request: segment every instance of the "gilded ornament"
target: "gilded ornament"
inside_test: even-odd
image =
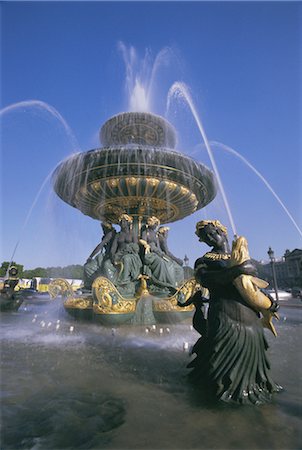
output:
[[[58,278],[54,280],[53,280],[49,283],[48,290],[49,293],[51,298],[53,299],[61,295],[65,297],[72,297],[74,294],[72,287],[67,280],[66,280],[62,278]]]
[[[127,181],[125,182],[129,183],[130,186],[135,186],[139,183],[140,179],[135,177],[128,177],[124,179]]]
[[[227,260],[231,258],[231,255],[228,253],[219,253],[221,254],[209,252],[204,255],[204,258],[206,258],[214,260]]]
[[[262,322],[263,327],[268,329],[276,336],[278,336],[272,320],[273,317],[279,320],[278,314],[269,310],[272,304],[272,303],[268,296],[260,290],[268,287],[268,283],[265,281],[254,276],[248,275],[240,275],[232,282],[247,303],[261,313],[263,317]],[[237,238],[232,242],[231,266],[238,265],[250,259],[247,240],[242,236]]]
[[[68,298],[64,303],[64,307],[68,309],[77,309],[84,310],[91,309],[93,305],[93,300],[91,296],[87,296],[83,297],[79,296],[79,297]]]
[[[187,187],[181,186],[180,191],[181,189],[181,194],[186,195],[190,192],[189,189],[185,188]],[[194,197],[196,198],[195,195]]]
[[[154,187],[155,187],[156,185],[157,187],[160,182],[160,180],[155,178],[146,178],[148,184],[149,184]]]
[[[169,190],[171,191],[176,189],[177,185],[176,183],[168,181],[165,182],[168,189]]]
[[[147,279],[149,279],[150,278],[146,275],[140,275],[139,278],[141,283],[136,295],[138,299],[139,298],[142,298],[140,297],[150,295],[149,291],[148,290],[147,283]]]
[[[93,189],[98,190],[100,187],[100,182],[96,182],[92,184],[93,188]]]
[[[92,287],[92,293],[94,301],[93,310],[95,314],[120,314],[131,313],[135,312],[136,308],[136,299],[124,299],[120,294],[116,288],[111,281],[104,277],[99,277],[94,280]]]
[[[188,306],[184,307],[179,307],[177,304],[179,300],[183,303],[189,299],[200,287],[200,286],[193,277],[184,283],[177,291],[172,297],[160,299],[161,300],[153,299],[153,307],[154,311],[159,312],[169,312],[167,311],[175,312],[194,311],[194,305],[192,304]]]
[[[111,187],[117,187],[119,183],[119,180],[114,178],[107,180],[108,185]]]

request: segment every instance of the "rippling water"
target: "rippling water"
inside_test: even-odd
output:
[[[183,350],[184,342],[193,345],[199,335],[190,327],[190,321],[177,325],[162,326],[163,333],[159,333],[159,328],[146,334],[144,326],[126,326],[114,330],[89,323],[75,322],[63,309],[60,300],[49,302],[46,297],[37,304],[34,299],[23,304],[18,313],[1,313],[1,355],[2,365],[1,376],[2,392],[1,397],[2,449],[176,449],[301,449],[301,367],[301,308],[281,308],[281,321],[277,326],[278,335],[276,339],[265,331],[270,343],[269,355],[272,365],[273,379],[284,386],[284,393],[275,396],[271,404],[259,407],[234,407],[205,403],[188,384],[186,378],[186,366],[190,359],[189,353]]]

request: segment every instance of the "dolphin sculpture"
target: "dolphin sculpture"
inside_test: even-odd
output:
[[[268,329],[276,336],[278,335],[271,319],[274,317],[279,320],[278,313],[270,311],[270,308],[272,303],[269,297],[259,290],[265,288],[270,284],[265,281],[254,276],[248,275],[241,275],[234,279],[233,283],[241,295],[248,304],[261,313],[263,317],[261,319],[263,327]],[[232,244],[232,250],[230,262],[231,266],[237,265],[241,264],[250,258],[247,240],[242,236],[235,238]]]

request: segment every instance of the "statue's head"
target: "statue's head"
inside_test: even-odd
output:
[[[152,216],[147,219],[147,225],[152,227],[153,226],[158,227],[160,225],[160,221],[157,217],[153,216]]]
[[[204,242],[210,246],[214,246],[220,244],[220,240],[227,241],[227,228],[221,224],[219,220],[201,220],[196,225],[196,229],[195,233],[199,238],[199,242]]]
[[[161,226],[158,230],[158,234],[161,235],[166,236],[170,228],[165,226]]]
[[[103,221],[102,223],[101,221],[101,227],[104,229],[102,230],[107,229],[111,229],[109,230],[113,229],[113,227],[112,223],[111,223],[107,221]]]
[[[119,224],[126,223],[130,226],[133,222],[133,217],[127,214],[121,214],[119,218]]]

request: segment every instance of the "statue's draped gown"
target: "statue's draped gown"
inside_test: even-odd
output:
[[[206,255],[195,262],[195,272],[197,281],[209,289],[210,293],[207,326],[207,332],[198,340],[193,349],[197,356],[189,365],[193,370],[190,375],[194,381],[202,384],[208,388],[220,399],[226,402],[261,404],[271,400],[271,392],[278,392],[281,388],[271,378],[269,374],[270,365],[266,355],[268,345],[258,313],[245,303],[232,283],[231,273],[227,268],[229,262],[225,259],[211,259]]]
[[[150,278],[152,283],[161,287],[164,292],[164,288],[172,288],[174,289],[180,286],[184,280],[183,268],[173,260],[171,254],[167,251],[167,247],[163,248],[160,248],[159,241],[156,232],[147,230],[142,234],[142,238],[150,245],[150,252],[144,255],[145,272]]]

